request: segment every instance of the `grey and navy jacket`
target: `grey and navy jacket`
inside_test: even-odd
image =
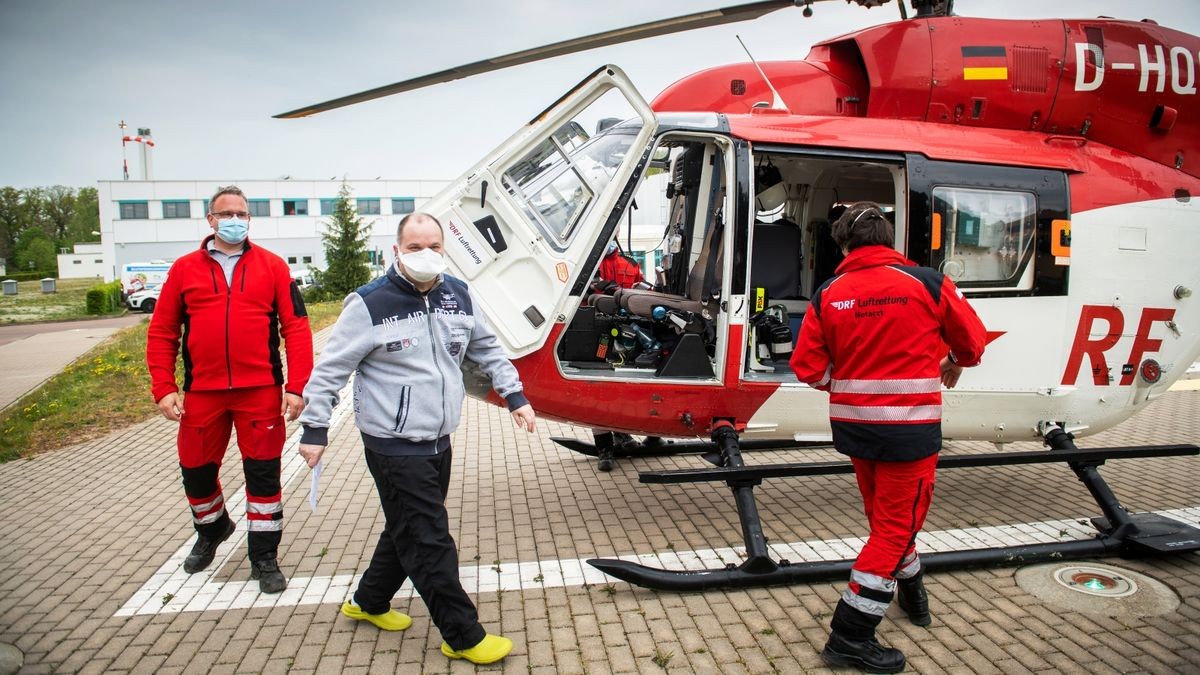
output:
[[[458,427],[465,390],[460,366],[465,358],[479,365],[492,381],[493,387],[512,411],[527,404],[519,377],[483,316],[477,313],[465,282],[445,274],[423,295],[392,266],[386,275],[364,285],[345,298],[342,311],[304,389],[305,407],[300,419],[304,428],[301,443],[325,445],[333,408],[338,404],[338,393],[352,373],[356,373],[353,392],[357,425],[368,450],[390,455],[433,455],[448,447],[448,435]]]

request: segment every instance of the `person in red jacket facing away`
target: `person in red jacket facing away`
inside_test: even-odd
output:
[[[846,255],[833,276],[813,295],[790,365],[800,381],[830,393],[830,419],[835,448],[852,459],[871,533],[853,566],[849,586],[838,603],[831,623],[832,633],[821,655],[830,665],[858,667],[876,672],[900,672],[906,663],[901,651],[881,646],[874,633],[894,595],[913,623],[924,626],[931,622],[915,541],[931,504],[938,452],[941,446],[941,386],[955,387],[963,368],[980,363],[987,334],[979,318],[952,281],[933,269],[917,266],[894,250],[894,228],[875,203],[853,204],[832,226],[832,237]]]
[[[234,427],[245,475],[248,544],[252,579],[258,579],[261,592],[278,593],[286,588],[286,579],[278,566],[277,553],[282,531],[280,460],[286,434],[284,417],[295,421],[304,407],[302,393],[313,365],[312,337],[304,304],[286,263],[278,256],[248,241],[248,202],[239,187],[220,187],[211,199],[207,221],[215,232],[204,239],[198,250],[179,258],[172,266],[161,291],[148,331],[146,355],[154,400],[163,416],[179,424],[177,445],[184,486],[198,538],[182,566],[190,574],[206,569],[212,562],[218,545],[236,529],[226,510],[218,472]],[[182,347],[184,398],[180,398],[176,382],[176,362]],[[288,359],[286,384],[279,346],[281,333],[286,344]]]

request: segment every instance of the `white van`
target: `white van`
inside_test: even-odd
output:
[[[123,292],[127,295],[143,290],[160,288],[167,278],[172,263],[160,260],[153,261],[128,263],[122,266],[120,278],[122,285]]]

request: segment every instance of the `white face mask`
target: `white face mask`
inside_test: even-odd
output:
[[[420,283],[424,283],[432,281],[447,268],[443,255],[431,249],[427,248],[416,252],[402,254],[398,258],[403,270],[411,280]]]

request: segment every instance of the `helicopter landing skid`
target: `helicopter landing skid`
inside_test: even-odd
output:
[[[1130,557],[1200,550],[1200,529],[1151,513],[1130,513],[1119,502],[1097,470],[1106,460],[1174,456],[1196,456],[1200,448],[1192,444],[1076,449],[1071,435],[1053,425],[1043,434],[1050,452],[1013,452],[939,457],[938,469],[1059,462],[1066,462],[1095,499],[1104,515],[1092,521],[1100,533],[1094,539],[921,554],[922,567],[931,572],[946,570],[1024,564],[1046,561],[1115,555]],[[640,586],[659,590],[694,591],[718,588],[739,588],[814,582],[847,577],[855,560],[798,562],[771,559],[752,490],[766,478],[854,473],[850,462],[827,462],[746,467],[742,460],[737,431],[728,423],[713,430],[713,440],[723,461],[718,468],[644,472],[639,474],[642,483],[685,483],[724,480],[732,489],[742,528],[746,555],[743,563],[710,570],[667,570],[616,559],[591,559],[586,562],[610,576]]]
[[[645,457],[666,456],[680,454],[711,454],[719,448],[715,442],[663,440],[657,443],[646,443],[620,444],[613,447],[613,457]],[[768,451],[807,448],[832,448],[831,443],[815,441],[756,440],[743,441],[739,444],[741,452]],[[598,447],[593,443],[573,438],[559,437],[551,437],[552,441],[562,447],[587,456],[594,457],[598,456]]]

